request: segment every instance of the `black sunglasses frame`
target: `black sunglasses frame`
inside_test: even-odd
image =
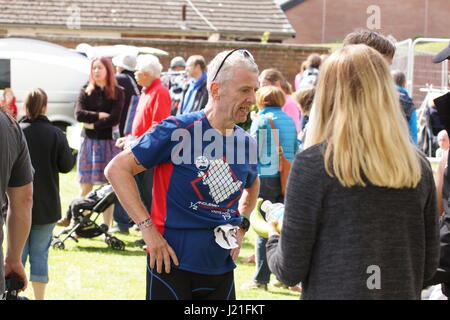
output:
[[[243,48],[239,48],[231,51],[226,55],[219,66],[219,67],[216,72],[214,77],[212,80],[213,82],[217,78],[218,74],[223,66],[227,58],[232,54],[237,51],[241,51],[243,52],[245,57],[249,58],[253,58],[252,57],[248,50]]]

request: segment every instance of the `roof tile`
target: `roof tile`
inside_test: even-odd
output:
[[[140,29],[149,30],[154,29],[171,31],[180,30],[182,5],[187,4],[187,25],[192,29],[203,31],[211,31],[213,25],[220,32],[231,32],[250,33],[267,31],[289,37],[296,33],[282,10],[275,4],[274,0],[193,0],[189,1],[173,0],[169,1],[147,0],[99,0],[95,1],[85,0],[59,0],[47,1],[25,0],[0,0],[0,24],[31,25],[65,26],[69,18],[79,13],[81,28],[86,27],[95,28],[95,27],[119,29],[126,28],[127,30]],[[190,1],[204,18],[199,15],[189,3]]]

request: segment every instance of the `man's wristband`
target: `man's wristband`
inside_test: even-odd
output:
[[[141,231],[150,227],[153,226],[153,223],[151,219],[149,218],[146,219],[142,221],[137,224],[138,227]]]
[[[250,226],[250,222],[249,218],[245,214],[241,214],[242,220],[240,227],[241,228],[246,232],[249,230]]]
[[[242,213],[240,213],[240,217],[241,216],[247,219],[247,220],[251,220],[250,219],[246,214]]]

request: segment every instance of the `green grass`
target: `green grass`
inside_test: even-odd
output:
[[[421,43],[417,45],[415,49],[419,51],[422,51],[431,53],[435,54],[440,52],[442,50],[447,47],[449,43],[447,42],[435,42],[433,43]]]
[[[131,229],[130,235],[118,235],[117,237],[126,243],[125,251],[112,251],[103,240],[102,236],[90,239],[79,239],[79,244],[70,239],[65,242],[66,250],[58,250],[51,248],[49,254],[49,275],[50,281],[46,290],[46,299],[61,300],[145,300],[145,281],[146,259],[145,253],[140,247],[135,245],[134,241],[140,239],[138,232]],[[236,297],[241,300],[299,300],[299,294],[285,289],[281,289],[270,286],[268,292],[260,290],[241,290],[239,286],[252,279],[255,269],[255,265],[248,265],[240,263],[240,259],[252,255],[255,250],[256,235],[251,229],[245,237],[240,256],[235,273]],[[62,205],[62,212],[64,213],[71,201],[79,195],[79,187],[75,178],[75,170],[67,174],[60,175],[60,186]],[[34,299],[31,284],[22,295]],[[56,227],[55,233],[59,232],[62,228]],[[29,276],[29,263],[26,268]],[[276,279],[272,274],[272,280]]]

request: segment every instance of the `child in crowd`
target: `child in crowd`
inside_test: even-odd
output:
[[[309,121],[309,116],[313,103],[315,92],[315,87],[305,89],[301,89],[294,93],[293,97],[297,102],[301,113],[300,130],[298,137],[299,148],[302,149],[302,147],[306,133],[308,121]]]
[[[443,154],[443,152],[448,150],[450,146],[450,142],[448,134],[446,130],[442,130],[438,133],[437,138],[437,139],[439,147],[436,151],[436,158],[441,158]]]

